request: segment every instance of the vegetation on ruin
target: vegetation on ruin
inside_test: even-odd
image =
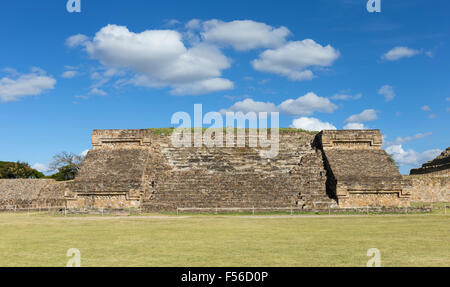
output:
[[[76,248],[81,251],[81,266],[303,266],[359,266],[364,267],[370,258],[366,256],[368,248],[376,248],[381,251],[381,266],[450,266],[448,215],[401,215],[290,217],[271,216],[265,217],[207,216],[178,217],[174,216],[144,217],[71,217],[17,214],[0,214],[0,232],[2,236],[0,243],[0,266],[65,266],[68,259],[66,253],[69,248]]]

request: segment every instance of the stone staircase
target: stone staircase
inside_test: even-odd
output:
[[[313,136],[301,133],[280,135],[280,147],[278,156],[272,159],[264,159],[259,156],[260,149],[247,147],[243,148],[175,148],[163,141],[158,143],[161,153],[166,160],[166,172],[145,177],[153,182],[152,191],[148,196],[143,199],[143,209],[151,211],[172,210],[179,208],[290,208],[320,209],[335,206],[336,202],[328,197],[326,193],[326,173],[320,152],[311,147]]]

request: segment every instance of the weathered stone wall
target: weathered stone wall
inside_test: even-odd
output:
[[[408,189],[411,194],[411,202],[423,202],[427,203],[436,202],[450,202],[450,175],[448,169],[446,175],[441,174],[435,175],[414,175],[404,176],[405,188]]]
[[[412,195],[411,201],[415,202],[425,202],[429,203],[434,202],[450,202],[450,148],[448,148],[434,159],[422,165],[422,167],[417,169],[411,169],[411,176],[404,176],[405,187]]]
[[[332,149],[349,149],[353,150],[358,149],[380,149],[382,145],[382,136],[380,130],[327,130],[322,132],[318,134],[317,140],[320,146],[327,150]]]
[[[328,172],[327,188],[329,193],[336,195],[339,205],[343,207],[381,206],[394,207],[403,207],[409,205],[409,196],[408,191],[403,189],[403,185],[402,178],[397,168],[390,157],[385,151],[381,149],[382,141],[382,136],[379,130],[347,130],[345,131],[323,131],[319,133],[316,139],[316,145],[322,146],[326,165]]]
[[[49,207],[60,207],[65,206],[64,191],[65,187],[65,183],[56,181],[49,179],[0,179],[0,209],[15,208],[26,208]]]
[[[215,207],[244,208],[271,208],[292,207],[309,209],[341,206],[346,207],[376,206],[403,207],[409,204],[408,194],[403,191],[401,176],[388,155],[381,149],[382,139],[379,130],[361,131],[325,131],[317,136],[298,131],[283,132],[279,136],[279,154],[272,158],[261,157],[263,149],[249,146],[250,141],[257,140],[255,135],[247,134],[244,147],[173,147],[170,135],[155,134],[150,130],[95,130],[92,136],[93,150],[88,153],[79,175],[68,187],[71,191],[65,194],[70,208],[123,208],[140,206],[149,211],[174,210],[178,208],[211,208]],[[193,143],[196,135],[192,133],[191,138]]]
[[[169,137],[153,135],[151,142],[153,150],[151,160],[147,166],[146,182],[152,183],[148,194],[142,199],[146,210],[174,210],[178,207],[183,208],[209,208],[213,207],[230,208],[248,208],[257,207],[272,208],[289,207],[312,208],[325,208],[336,205],[335,200],[327,196],[325,186],[326,174],[320,152],[316,152],[312,145],[314,135],[297,131],[280,134],[279,154],[275,157],[268,159],[261,156],[261,148],[249,147],[250,135],[246,137],[246,147],[219,147],[209,148],[204,146],[200,148],[188,147],[173,147]]]
[[[52,180],[0,180],[0,208],[15,205],[19,208],[43,206],[66,206],[73,209],[116,209],[141,208],[145,211],[173,211],[177,208],[276,208],[317,209],[357,207],[408,207],[410,200],[425,202],[449,201],[449,169],[434,171],[437,164],[446,164],[445,155],[431,162],[433,176],[414,176],[402,177],[388,154],[381,149],[382,137],[379,130],[343,131],[324,131],[316,135],[295,130],[279,133],[279,154],[271,159],[261,156],[263,148],[249,146],[250,141],[258,139],[253,135],[246,135],[244,147],[173,147],[170,134],[155,133],[150,130],[95,130],[92,136],[93,150],[89,151],[76,179],[68,182],[56,182]]]
[[[71,192],[66,193],[67,205],[70,208],[122,208],[139,207],[141,202],[141,194],[143,191],[143,181],[144,171],[148,161],[151,156],[150,151],[150,138],[151,134],[149,130],[95,130],[92,137],[93,150],[89,151],[83,163],[81,170],[73,182],[68,183],[68,188]]]

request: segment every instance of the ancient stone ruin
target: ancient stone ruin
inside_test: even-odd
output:
[[[450,168],[450,148],[447,148],[443,153],[436,158],[422,165],[422,167],[417,169],[412,169],[411,171],[411,175],[430,174],[438,175],[439,174],[445,175],[446,174],[448,175]]]
[[[94,130],[92,137],[92,150],[88,152],[80,171],[74,181],[56,183],[48,180],[0,180],[1,207],[17,205],[22,206],[61,206],[72,210],[119,209],[135,208],[144,211],[175,211],[179,208],[204,209],[289,209],[312,210],[359,208],[401,208],[409,206],[411,201],[449,201],[448,186],[448,150],[436,160],[426,164],[421,169],[438,173],[440,177],[419,176],[401,176],[393,160],[382,148],[382,136],[379,130],[326,130],[316,134],[290,129],[279,131],[279,152],[276,157],[268,158],[260,156],[264,148],[250,147],[249,142],[258,138],[247,130],[244,147],[233,147],[174,147],[168,129],[160,130],[145,129],[141,130]]]
[[[402,207],[409,205],[409,194],[403,192],[401,175],[387,153],[381,149],[382,134],[378,130],[364,131],[323,131],[316,135],[294,130],[280,133],[279,155],[274,158],[266,159],[260,156],[260,148],[240,147],[172,147],[170,135],[154,133],[150,130],[95,130],[92,136],[93,150],[88,153],[79,175],[67,188],[71,191],[65,194],[70,208],[101,207],[117,208],[140,207],[148,211],[164,211],[179,208],[285,208],[324,209],[332,207],[354,207],[377,206]]]
[[[412,201],[417,202],[424,202],[428,203],[439,202],[450,202],[450,148],[447,148],[443,153],[436,158],[422,165],[422,167],[417,169],[412,169],[409,176],[404,176],[405,187],[412,195]]]

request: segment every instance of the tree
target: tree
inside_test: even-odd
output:
[[[28,163],[19,161],[17,162],[0,162],[0,178],[10,179],[27,178],[44,178],[45,176],[44,174],[30,167]]]
[[[52,161],[49,166],[49,169],[55,171],[59,171],[51,176],[51,177],[59,181],[63,181],[70,180],[74,179],[80,169],[84,159],[84,156],[66,152],[62,152],[55,155]]]

